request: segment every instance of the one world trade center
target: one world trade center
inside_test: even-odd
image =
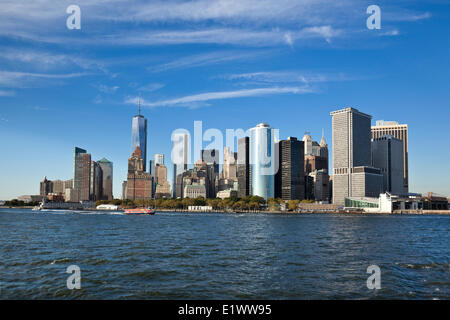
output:
[[[133,153],[136,149],[139,146],[142,151],[143,163],[145,172],[146,168],[147,140],[147,119],[140,114],[140,100],[139,98],[138,115],[134,116],[132,122],[132,139],[131,146],[132,148],[131,153]]]

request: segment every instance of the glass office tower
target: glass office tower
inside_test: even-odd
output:
[[[131,154],[135,151],[138,146],[139,146],[142,152],[142,156],[144,161],[144,171],[146,170],[147,156],[146,158],[147,150],[147,119],[140,114],[140,107],[139,109],[139,114],[133,117],[132,124],[132,141],[131,145],[132,149]]]
[[[251,179],[251,185],[252,195],[260,196],[267,200],[269,198],[274,197],[274,176],[278,168],[277,158],[275,154],[275,143],[274,130],[268,124],[260,123],[255,127],[250,129],[250,157]]]

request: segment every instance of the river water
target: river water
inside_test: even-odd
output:
[[[33,211],[25,209],[0,209],[0,299],[450,299],[450,216],[388,215],[353,215],[315,214],[300,215],[193,213],[158,213],[153,216],[128,216],[113,212]],[[367,289],[367,269],[372,264],[380,267],[381,290]],[[81,290],[69,290],[66,285],[69,275],[66,271],[73,264],[81,269]]]

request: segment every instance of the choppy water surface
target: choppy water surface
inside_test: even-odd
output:
[[[129,216],[113,213],[55,211],[40,212],[13,209],[0,209],[0,299],[24,298],[29,299],[198,299],[388,299],[450,299],[450,216],[275,215],[263,214],[207,214],[159,213],[154,216]],[[368,290],[366,284],[368,266],[374,264],[381,268],[381,290]],[[81,290],[68,290],[66,267],[77,264],[81,269]]]

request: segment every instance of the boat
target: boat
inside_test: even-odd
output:
[[[136,208],[134,209],[124,209],[124,213],[127,214],[145,215],[154,215],[155,213],[155,211],[150,208]]]

